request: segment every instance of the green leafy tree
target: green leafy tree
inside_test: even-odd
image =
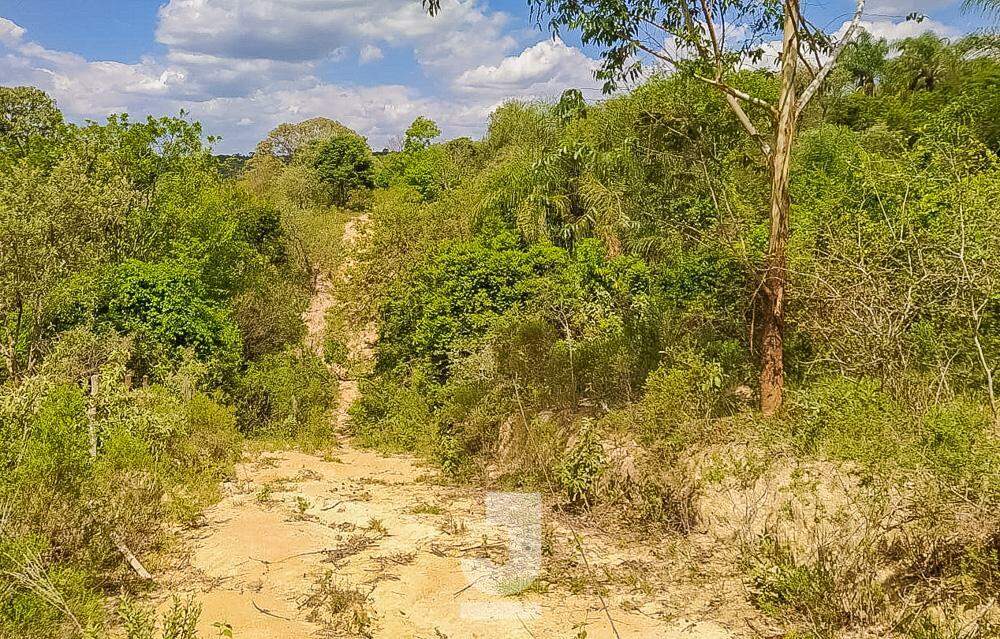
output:
[[[411,152],[425,149],[430,145],[433,140],[441,135],[441,131],[435,122],[423,116],[418,116],[406,131],[403,146],[404,152]]]
[[[8,377],[16,379],[33,370],[40,361],[44,344],[59,323],[59,317],[85,285],[86,274],[108,259],[114,233],[123,231],[121,213],[133,201],[134,193],[122,180],[106,181],[86,170],[96,157],[84,147],[71,141],[65,147],[56,149],[52,158],[40,163],[28,159],[7,163],[0,173],[0,349]],[[20,149],[47,143],[46,139],[37,140],[28,132],[38,130],[33,124],[18,127],[25,134],[15,146]]]
[[[580,89],[567,89],[562,94],[554,109],[555,114],[559,117],[562,122],[566,124],[577,118],[585,117],[587,106]]]
[[[760,3],[737,0],[623,0],[609,3],[604,0],[529,0],[535,11],[548,17],[553,32],[563,29],[579,30],[584,43],[601,48],[603,63],[596,76],[605,81],[605,90],[613,90],[621,81],[639,78],[644,58],[656,60],[694,77],[720,91],[732,113],[759,147],[770,169],[770,231],[760,290],[762,317],[760,383],[761,407],[765,415],[774,415],[782,405],[784,386],[784,348],[790,201],[789,174],[793,144],[801,114],[823,84],[860,23],[865,0],[859,0],[853,18],[840,41],[833,45],[829,37],[802,17],[800,0]],[[740,87],[738,71],[742,62],[761,60],[765,52],[763,46],[777,27],[782,33],[777,100],[771,100]],[[734,42],[726,38],[725,25],[738,24],[747,28],[746,36]],[[826,52],[828,61],[814,67],[799,59]],[[668,46],[670,40],[680,47]]]
[[[441,145],[432,145],[432,141],[440,135],[441,131],[433,121],[421,115],[406,129],[402,150],[382,157],[373,181],[380,186],[404,184],[418,191],[425,201],[431,201],[437,198],[450,182],[456,170],[455,163],[451,161],[451,153]]]
[[[359,136],[351,134],[335,136],[318,143],[312,163],[320,181],[330,186],[334,194],[334,201],[340,205],[346,204],[350,191],[373,186],[373,170],[374,166],[372,154],[365,140]]]
[[[962,52],[958,47],[949,46],[948,41],[929,31],[915,37],[906,38],[894,44],[894,48],[899,54],[890,65],[891,74],[905,89],[912,92],[922,90],[933,91],[942,82],[954,77],[961,64]]]
[[[43,145],[49,146],[63,126],[62,115],[51,98],[39,88],[23,87],[0,87],[0,155],[12,158],[24,157],[30,154],[33,148]]]
[[[197,356],[223,367],[231,366],[237,358],[240,346],[238,332],[224,308],[212,302],[196,272],[181,264],[170,262],[152,263],[130,260],[113,269],[106,281],[105,301],[98,310],[99,321],[106,323],[121,333],[134,336],[141,346],[137,350],[137,365],[146,372],[180,357],[183,349],[192,349]]]
[[[889,46],[885,39],[876,39],[866,30],[860,29],[855,41],[845,48],[841,61],[841,66],[849,75],[856,88],[866,95],[871,96],[875,94],[876,84],[883,74],[885,70]]]
[[[383,322],[380,338],[382,349],[380,364],[389,368],[415,361],[423,363],[438,377],[445,377],[456,348],[468,348],[470,341],[482,337],[501,314],[529,297],[528,281],[553,269],[566,259],[565,252],[550,246],[536,245],[525,251],[518,247],[514,237],[508,233],[488,240],[452,244],[443,248],[418,267],[413,277],[400,282],[380,310]]]
[[[257,146],[255,155],[271,155],[286,162],[290,161],[297,152],[310,144],[329,137],[355,133],[337,121],[321,117],[317,117],[297,123],[283,123],[271,131]]]

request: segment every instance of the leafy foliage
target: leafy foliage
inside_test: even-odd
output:
[[[103,636],[111,623],[101,597],[129,587],[111,531],[140,558],[160,548],[164,523],[192,521],[218,494],[218,485],[240,456],[244,412],[230,394],[242,388],[264,388],[270,409],[256,412],[255,429],[297,437],[304,430],[321,431],[331,394],[329,378],[301,364],[280,366],[272,362],[305,332],[300,316],[308,281],[282,213],[272,202],[256,198],[224,176],[204,142],[200,126],[177,117],[132,122],[125,114],[82,126],[66,125],[51,99],[35,88],[0,88],[0,345],[0,565],[0,635],[41,637]],[[162,619],[162,637],[193,637],[196,610],[176,606]],[[135,613],[135,637],[153,633]],[[299,138],[288,134],[281,143],[298,144]]]
[[[997,471],[998,246],[995,198],[1000,138],[989,110],[996,103],[998,62],[981,40],[947,41],[928,34],[890,45],[863,33],[805,114],[792,163],[786,358],[791,388],[786,413],[774,421],[753,415],[761,267],[767,255],[769,179],[752,142],[732,120],[722,96],[687,73],[655,78],[599,104],[586,104],[570,91],[555,105],[508,103],[492,113],[486,137],[456,150],[445,144],[419,145],[380,157],[370,221],[353,255],[357,267],[348,311],[379,326],[376,366],[352,412],[352,428],[361,443],[395,451],[407,447],[429,455],[460,477],[479,464],[506,486],[542,487],[583,508],[619,504],[627,514],[689,531],[698,517],[692,501],[715,470],[693,479],[685,474],[732,454],[736,482],[753,483],[757,467],[791,458],[843,465],[879,495],[904,495],[906,522],[869,521],[875,541],[905,527],[908,542],[893,547],[823,543],[811,554],[762,532],[743,549],[753,603],[793,627],[820,637],[889,619],[918,600],[912,632],[946,633],[931,607],[959,616],[987,600],[998,573],[989,559],[996,529]],[[536,3],[574,13],[552,15],[557,27],[581,28],[599,46],[660,7],[631,1],[615,8],[597,3]],[[778,85],[769,73],[736,69],[735,62],[727,81],[773,100]],[[628,78],[633,50],[605,58],[604,80]],[[765,24],[772,9],[739,5]],[[850,497],[875,509],[876,499],[859,489]],[[742,53],[752,58],[756,45],[747,41]],[[850,538],[838,521],[822,521]],[[931,585],[949,583],[953,597]]]
[[[106,300],[98,311],[98,317],[119,332],[133,336],[147,361],[137,363],[139,372],[145,372],[160,362],[175,357],[187,347],[200,357],[219,362],[222,366],[231,365],[239,356],[240,343],[237,331],[224,312],[208,300],[206,291],[194,272],[178,263],[152,264],[131,260],[117,266],[106,285]]]
[[[441,132],[435,122],[423,116],[419,116],[408,128],[405,133],[403,148],[404,151],[411,152],[421,150],[427,148],[436,137],[440,136]]]
[[[351,265],[330,315],[327,358],[346,365],[347,327],[374,322],[379,334],[373,371],[362,372],[361,397],[349,410],[351,430],[360,443],[388,451],[417,451],[437,461],[455,478],[485,475],[503,485],[542,488],[581,509],[613,505],[644,524],[692,530],[698,493],[716,481],[736,490],[754,486],[761,468],[793,459],[851,469],[853,498],[870,508],[891,503],[890,516],[863,520],[872,533],[860,541],[837,520],[820,518],[805,550],[776,530],[754,530],[740,549],[752,603],[792,629],[820,637],[889,622],[916,636],[948,636],[944,619],[986,609],[1000,579],[996,564],[1000,332],[998,60],[984,37],[950,41],[928,34],[890,44],[862,34],[805,114],[792,164],[786,357],[791,389],[785,414],[765,421],[753,412],[761,269],[767,254],[769,174],[718,92],[687,72],[657,77],[595,105],[570,90],[555,104],[510,102],[492,113],[484,139],[438,142],[439,127],[422,116],[408,129],[400,149],[372,157],[363,138],[326,119],[275,128],[234,181],[221,175],[196,125],[179,118],[133,122],[123,115],[81,127],[65,124],[50,99],[31,89],[0,89],[0,229],[0,534],[0,628],[18,635],[77,636],[107,624],[100,594],[122,587],[121,564],[101,528],[112,524],[140,554],[155,549],[163,521],[189,519],[208,501],[247,436],[321,445],[330,438],[329,412],[336,383],[321,358],[300,348],[304,302],[325,276]],[[665,6],[643,0],[616,4],[537,2],[559,28],[581,28],[588,43],[610,44],[601,76],[610,83],[631,77],[635,49],[622,39]],[[771,73],[741,68],[734,58],[724,71],[731,84],[773,100],[779,86]],[[773,23],[778,5],[723,4],[762,27]],[[337,241],[357,209],[355,243],[345,251]],[[139,636],[156,632],[141,611],[132,611]],[[698,39],[678,13],[665,26]],[[761,42],[741,42],[739,54],[753,59]],[[178,610],[180,636],[192,613]],[[97,394],[86,390],[94,374],[102,381]]]
[[[346,204],[348,195],[351,190],[372,186],[373,159],[366,142],[356,135],[341,135],[321,141],[315,149],[313,164],[319,180],[329,185],[335,192],[334,202],[341,205]]]

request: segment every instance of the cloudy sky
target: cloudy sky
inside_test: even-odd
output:
[[[589,98],[600,98],[599,84],[592,77],[599,51],[583,48],[572,33],[554,40],[531,20],[525,0],[444,0],[441,14],[432,19],[422,11],[419,0],[0,0],[0,85],[32,84],[48,91],[72,120],[101,119],[113,112],[164,115],[186,110],[203,123],[207,132],[224,138],[215,148],[224,152],[247,151],[275,125],[321,115],[336,119],[367,136],[374,148],[387,145],[419,114],[437,119],[447,137],[481,134],[489,112],[507,98],[552,98],[568,87],[580,87]],[[902,37],[930,29],[952,37],[981,27],[981,17],[961,13],[958,0],[870,0],[866,26],[879,36]],[[852,11],[848,0],[806,1],[806,10],[813,22],[835,33]],[[920,25],[902,18],[913,10],[929,16]]]

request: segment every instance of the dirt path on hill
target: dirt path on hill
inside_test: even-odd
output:
[[[484,593],[462,568],[463,559],[488,558],[499,564],[505,561],[505,532],[487,524],[483,491],[447,484],[435,469],[409,456],[386,456],[355,448],[343,437],[324,455],[285,451],[268,453],[237,466],[236,480],[224,485],[224,499],[206,511],[203,525],[182,533],[184,550],[173,571],[157,577],[164,593],[192,594],[201,605],[200,637],[218,637],[214,622],[230,623],[235,639],[285,639],[345,636],[392,638],[579,638],[614,637],[608,612],[620,638],[718,639],[748,635],[741,619],[719,603],[741,597],[736,585],[701,573],[704,558],[684,553],[669,539],[629,541],[597,530],[579,529],[590,568],[585,567],[573,531],[547,509],[544,516],[543,570],[534,585],[519,595],[501,597]],[[332,287],[323,282],[306,316],[310,344],[320,345],[324,312],[334,301]],[[350,380],[341,382],[337,422],[343,427],[348,406],[357,396],[357,384]],[[351,347],[355,353],[370,353],[371,330],[365,328]],[[345,241],[351,241],[358,228],[350,222],[345,229]]]

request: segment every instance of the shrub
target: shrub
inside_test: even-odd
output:
[[[361,397],[349,410],[351,430],[359,442],[364,446],[372,447],[385,452],[415,452],[432,455],[438,440],[438,427],[432,411],[423,394],[414,388],[388,378],[375,380],[363,380],[360,385]]]
[[[458,438],[453,435],[446,435],[441,436],[438,440],[434,453],[434,458],[441,467],[445,474],[452,477],[457,477],[462,475],[464,471],[468,469],[470,461],[467,451]]]
[[[84,399],[79,388],[71,385],[39,384],[34,388],[27,388],[19,392],[8,389],[3,394],[4,413],[0,422],[3,426],[2,460],[5,471],[0,477],[0,504],[8,504],[17,510],[17,516],[8,532],[16,537],[30,534],[36,536],[69,557],[80,557],[88,534],[93,534],[93,528],[82,508],[92,464],[88,454],[90,448]]]
[[[177,353],[186,348],[192,348],[198,357],[210,362],[217,377],[230,374],[240,357],[240,340],[237,328],[230,320],[226,311],[210,299],[196,272],[183,264],[172,262],[151,263],[129,260],[116,267],[107,276],[104,306],[99,311],[100,320],[120,332],[132,336],[137,343],[134,350],[135,368],[140,372],[151,372],[176,362]]]
[[[969,496],[988,500],[1000,495],[995,478],[1000,475],[1000,443],[994,433],[991,414],[980,403],[961,397],[924,408],[908,407],[891,395],[878,380],[826,377],[791,392],[791,409],[783,427],[802,452],[855,462],[869,472],[881,475],[903,471],[910,475],[927,473],[942,485],[970,491]]]
[[[633,410],[632,421],[636,422],[646,443],[669,449],[675,453],[682,451],[695,442],[702,434],[699,424],[729,413],[732,409],[724,393],[725,377],[720,365],[690,351],[681,351],[650,374],[646,380],[645,393]]]
[[[184,431],[171,438],[169,445],[171,456],[185,470],[194,473],[216,473],[234,463],[239,457],[241,439],[237,427],[234,409],[204,394],[197,394],[186,405],[186,421]]]
[[[38,538],[11,538],[0,535],[0,570],[4,578],[0,592],[0,634],[4,636],[60,639],[96,631],[103,624],[103,611],[100,593],[87,569],[82,566],[52,563],[46,558],[47,550]]]
[[[350,353],[349,344],[352,339],[358,339],[352,335],[353,326],[349,319],[345,306],[336,303],[328,309],[324,317],[323,352],[323,360],[329,364],[345,368],[349,365]]]
[[[65,334],[44,365],[45,375],[28,378],[18,385],[0,386],[0,547],[0,635],[43,637],[75,636],[104,626],[101,592],[120,584],[128,569],[108,536],[113,530],[140,558],[158,546],[162,524],[171,519],[191,519],[217,494],[218,482],[239,456],[240,440],[232,410],[196,389],[205,367],[192,359],[165,378],[164,384],[131,390],[123,381],[128,345],[114,340],[105,345],[111,352],[101,352],[97,336],[78,330]],[[85,396],[77,382],[100,370],[99,393]],[[91,456],[92,437],[96,438],[96,456]]]
[[[316,148],[312,150],[313,157],[312,164],[320,181],[328,185],[334,193],[334,203],[342,206],[347,203],[349,192],[356,189],[372,187],[373,183],[373,158],[366,141],[359,136],[352,134],[336,135],[316,143]]]
[[[158,621],[156,612],[150,608],[138,603],[126,596],[119,603],[117,612],[125,632],[126,639],[197,639],[196,626],[201,614],[201,607],[191,598],[183,600],[174,595],[169,607]]]
[[[278,354],[267,356],[251,364],[242,379],[237,401],[240,430],[253,437],[300,438],[310,442],[318,442],[329,438],[332,431],[330,409],[335,403],[337,384],[320,358],[302,349],[290,349]]]
[[[850,613],[838,607],[837,602],[841,594],[837,589],[845,584],[838,584],[825,556],[812,563],[798,561],[790,550],[772,538],[764,538],[750,561],[750,601],[763,611],[773,616],[808,622],[811,630],[824,637],[850,620]]]
[[[306,328],[301,316],[307,307],[308,297],[304,286],[278,273],[268,273],[263,275],[249,288],[234,299],[232,305],[232,319],[239,328],[244,358],[252,362],[266,355],[276,354],[288,346],[300,343],[305,336]]]
[[[240,458],[243,440],[238,428],[234,408],[220,402],[220,398],[215,398],[198,393],[182,409],[183,427],[166,442],[172,464],[169,470],[171,482],[167,507],[171,517],[186,522],[195,520],[205,507],[215,501],[219,494],[219,482],[231,475],[234,465]]]
[[[564,253],[552,247],[538,246],[521,249],[511,235],[486,240],[449,244],[414,271],[413,277],[401,283],[385,301],[381,310],[379,365],[383,371],[419,359],[431,366],[440,379],[444,379],[455,351],[468,351],[474,341],[483,337],[501,314],[526,300],[530,293],[530,280],[551,270],[566,258]]]
[[[571,503],[589,506],[594,502],[596,490],[604,469],[603,450],[593,431],[593,423],[588,421],[580,427],[575,436],[575,440],[566,452],[558,468],[558,479]]]

